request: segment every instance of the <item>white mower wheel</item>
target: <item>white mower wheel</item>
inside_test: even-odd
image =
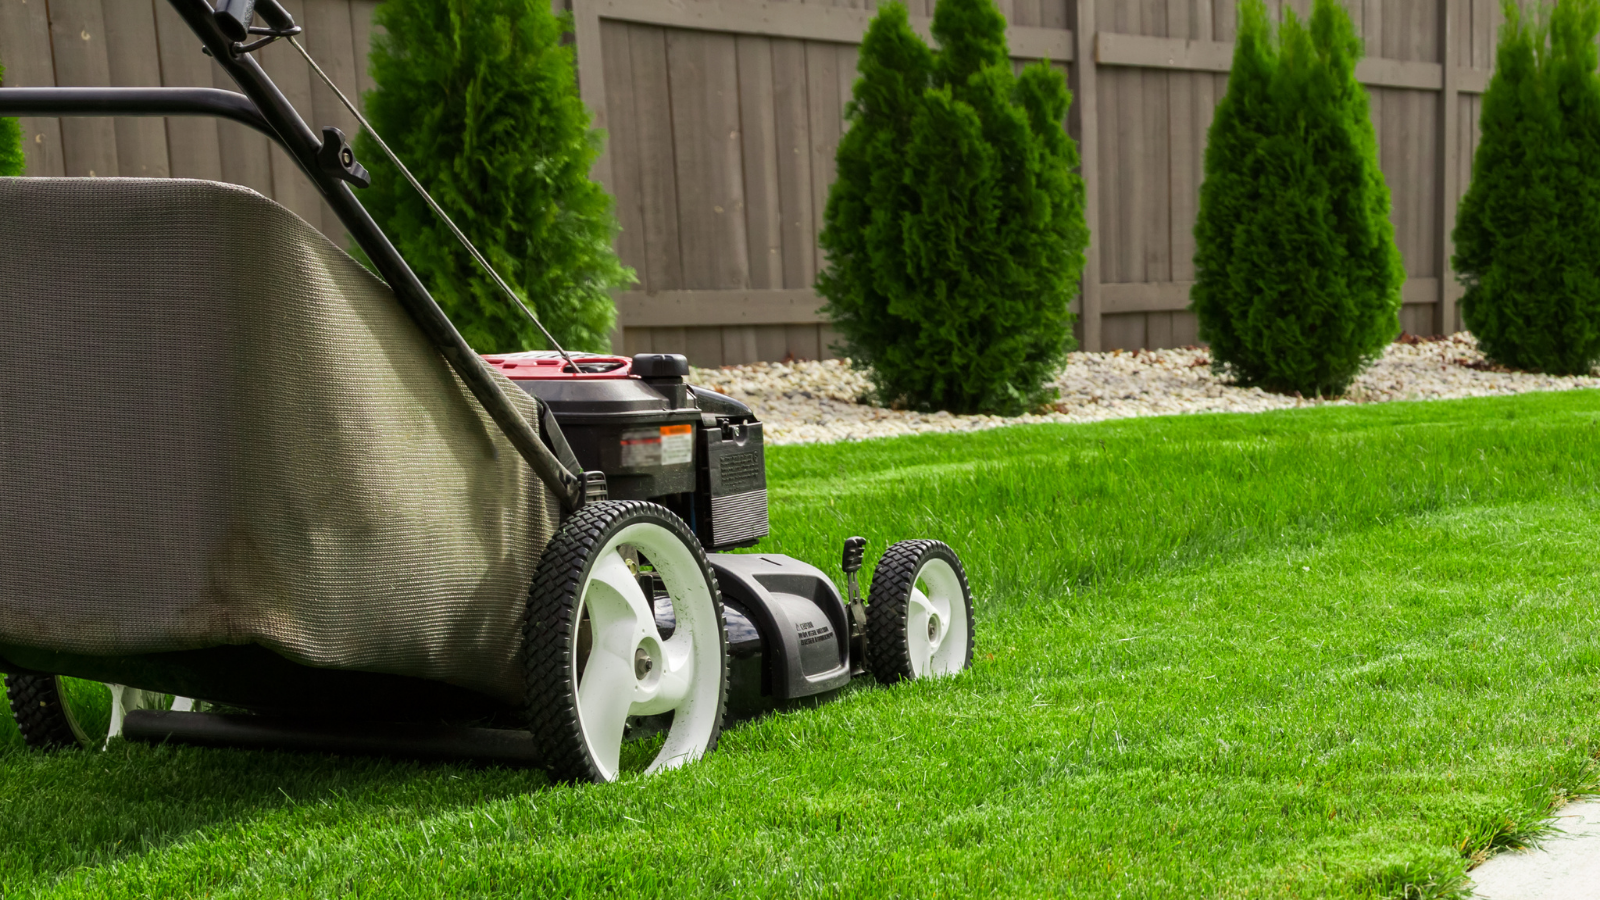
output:
[[[49,750],[75,748],[105,749],[111,739],[120,736],[125,713],[142,709],[187,710],[193,701],[120,685],[98,683],[50,675],[7,675],[6,692],[13,715],[25,744],[35,750]],[[87,708],[108,701],[109,709],[104,732],[92,722],[100,718],[98,711]],[[109,690],[109,698],[101,699],[88,696],[99,688]]]
[[[868,616],[867,667],[881,683],[954,675],[970,665],[973,644],[972,599],[965,572],[955,552],[941,541],[908,539],[891,546],[874,569],[867,610]]]
[[[673,714],[661,748],[645,770],[649,773],[682,765],[714,750],[722,727],[728,680],[727,649],[720,592],[701,545],[679,517],[657,504],[634,501],[601,501],[584,506],[564,524],[543,555],[531,589],[524,636],[528,722],[546,769],[559,781],[607,782],[618,778],[624,733],[630,717]],[[656,599],[642,589],[639,565],[646,563],[670,599],[677,626],[664,639],[653,614]]]

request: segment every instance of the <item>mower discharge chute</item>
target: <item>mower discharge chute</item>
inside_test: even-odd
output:
[[[867,604],[856,587],[865,541],[852,537],[843,551],[849,602],[824,572],[784,555],[742,552],[768,533],[762,424],[748,407],[688,383],[685,358],[661,353],[622,357],[556,351],[479,356],[470,349],[352,193],[367,177],[337,129],[311,130],[250,55],[301,30],[275,0],[170,0],[207,50],[243,89],[0,88],[0,115],[214,115],[242,122],[273,138],[300,164],[373,264],[377,278],[292,213],[245,188],[200,181],[135,179],[0,179],[0,316],[0,447],[0,667],[22,736],[33,747],[96,745],[118,733],[133,740],[492,759],[541,765],[559,779],[610,780],[619,775],[624,741],[660,734],[649,770],[678,766],[714,748],[725,718],[835,691],[867,671],[883,682],[952,674],[971,662],[971,595],[957,555],[939,541],[901,541],[876,566]],[[112,685],[110,722],[89,726],[81,696],[86,681]]]

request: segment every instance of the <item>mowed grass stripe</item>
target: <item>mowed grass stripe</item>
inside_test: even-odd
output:
[[[943,535],[964,554],[981,604],[977,666],[954,682],[854,689],[834,702],[738,727],[706,762],[664,777],[601,787],[551,788],[535,773],[304,756],[121,746],[105,757],[0,752],[0,891],[9,896],[557,894],[1007,896],[1391,896],[1413,882],[1423,895],[1450,893],[1471,856],[1535,826],[1552,795],[1586,785],[1596,736],[1596,495],[1593,478],[1600,396],[1585,394],[1009,429],[979,434],[773,451],[774,549],[832,566],[842,536],[863,532],[880,552],[892,536]]]

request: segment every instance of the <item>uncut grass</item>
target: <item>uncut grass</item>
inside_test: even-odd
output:
[[[965,557],[981,605],[975,668],[952,682],[853,689],[835,702],[737,727],[704,763],[661,777],[599,787],[551,787],[536,773],[370,760],[116,745],[109,755],[34,756],[0,744],[0,886],[6,896],[570,894],[963,896],[978,893],[1096,896],[1448,896],[1474,857],[1535,831],[1551,800],[1591,784],[1600,646],[1593,634],[1600,397],[1580,394],[1008,429],[980,434],[774,450],[771,461],[775,539],[763,546],[830,566],[843,536],[944,535]]]

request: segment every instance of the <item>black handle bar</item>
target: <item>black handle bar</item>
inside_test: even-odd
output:
[[[279,137],[250,99],[239,93],[210,88],[124,88],[103,87],[99,88],[0,88],[0,116],[207,116],[227,119],[241,123],[275,140]]]

